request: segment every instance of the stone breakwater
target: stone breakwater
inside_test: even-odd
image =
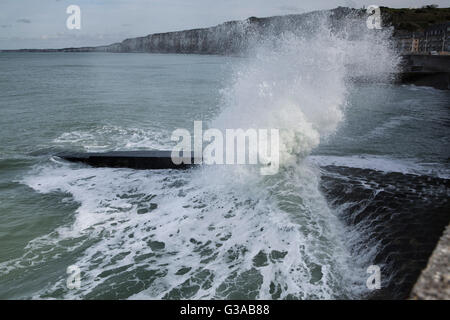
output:
[[[382,278],[381,289],[376,291],[367,298],[376,299],[404,299],[409,297],[410,292],[421,272],[426,266],[428,260],[445,228],[450,223],[450,209],[449,194],[450,180],[435,177],[396,173],[387,173],[366,169],[332,166],[322,167],[322,189],[330,204],[339,214],[340,218],[352,229],[360,231],[361,237],[354,246],[354,250],[363,255],[376,246],[376,253],[371,263],[381,266]],[[442,266],[444,270],[448,270],[448,253],[447,260],[442,260],[438,263],[431,262],[430,268]],[[428,276],[419,282],[421,287],[434,286]],[[438,252],[444,252],[438,246]]]
[[[450,226],[448,226],[429,260],[427,267],[422,273],[414,287],[411,296],[412,299],[421,299],[432,300],[436,299],[443,300],[450,300]]]

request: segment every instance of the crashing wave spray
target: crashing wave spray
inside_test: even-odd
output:
[[[212,127],[227,128],[276,128],[280,130],[280,164],[285,170],[275,179],[257,178],[246,170],[225,169],[220,178],[232,184],[255,184],[260,190],[259,200],[270,202],[274,211],[281,215],[286,214],[289,220],[296,224],[297,231],[295,243],[299,248],[289,250],[283,265],[271,266],[270,271],[262,272],[264,278],[259,297],[274,297],[272,293],[274,287],[281,288],[280,298],[292,297],[305,298],[355,297],[365,294],[366,269],[370,264],[375,250],[367,251],[363,256],[352,256],[357,231],[348,232],[328,207],[319,190],[319,173],[303,161],[322,140],[334,133],[343,119],[348,93],[357,81],[388,81],[397,70],[399,59],[390,40],[390,30],[377,31],[367,29],[364,19],[350,16],[340,22],[340,27],[332,28],[329,14],[317,13],[302,29],[265,38],[250,53],[248,60],[237,66],[232,85],[223,91],[223,111],[212,123]],[[262,189],[269,190],[266,194]]]
[[[320,139],[332,134],[342,120],[348,89],[353,85],[352,81],[356,79],[372,79],[385,80],[397,70],[398,58],[389,41],[389,31],[368,30],[365,24],[365,20],[354,17],[349,17],[340,22],[341,28],[332,32],[330,16],[320,12],[310,17],[311,21],[299,30],[286,32],[260,40],[258,45],[250,51],[248,60],[235,67],[233,84],[224,91],[223,111],[216,120],[211,123],[213,127],[226,128],[230,127],[245,128],[255,127],[278,128],[284,130],[281,149],[285,162],[304,157],[319,144]]]

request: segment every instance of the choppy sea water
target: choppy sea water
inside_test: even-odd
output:
[[[375,294],[366,288],[367,267],[373,263],[382,266],[383,297],[404,297],[417,271],[439,234],[440,226],[448,223],[450,93],[429,88],[383,84],[347,84],[337,65],[337,75],[328,77],[300,59],[289,62],[297,49],[289,46],[279,56],[263,55],[250,63],[246,58],[188,55],[73,53],[6,53],[0,55],[0,251],[0,298],[167,299],[257,299],[305,299],[368,298]],[[283,126],[284,152],[298,157],[281,168],[277,175],[261,177],[245,167],[229,168],[203,167],[185,171],[165,170],[153,171],[89,167],[62,161],[52,155],[62,150],[90,151],[168,149],[174,144],[169,137],[175,128],[192,129],[194,120],[202,120],[214,127]],[[72,264],[81,269],[81,288],[69,290],[66,285],[67,269]]]

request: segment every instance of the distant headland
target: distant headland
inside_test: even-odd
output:
[[[237,54],[250,45],[250,39],[257,37],[263,37],[268,34],[279,34],[286,31],[295,31],[304,25],[314,15],[326,12],[330,13],[330,23],[333,28],[339,28],[342,24],[343,18],[352,15],[358,17],[368,16],[365,9],[355,9],[344,7],[339,7],[331,10],[317,11],[300,14],[266,17],[262,18],[252,17],[242,21],[228,21],[213,27],[172,32],[151,34],[146,36],[126,39],[119,43],[92,47],[80,47],[53,49],[33,49],[1,50],[0,52],[106,52],[123,53],[136,52],[159,53],[182,53],[231,55]],[[417,34],[422,33],[437,24],[450,23],[450,8],[438,8],[434,6],[428,6],[418,9],[396,9],[385,7],[380,7],[383,27],[394,27],[394,37],[399,36],[399,45],[404,50],[409,51],[414,50],[412,40]],[[450,46],[449,40],[446,45]],[[446,52],[448,48],[443,48]],[[446,32],[447,36],[450,32]]]

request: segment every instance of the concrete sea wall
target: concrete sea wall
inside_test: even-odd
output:
[[[424,269],[414,287],[411,294],[411,299],[419,300],[450,300],[450,224],[446,229],[437,246],[434,250],[428,262],[426,269]]]

